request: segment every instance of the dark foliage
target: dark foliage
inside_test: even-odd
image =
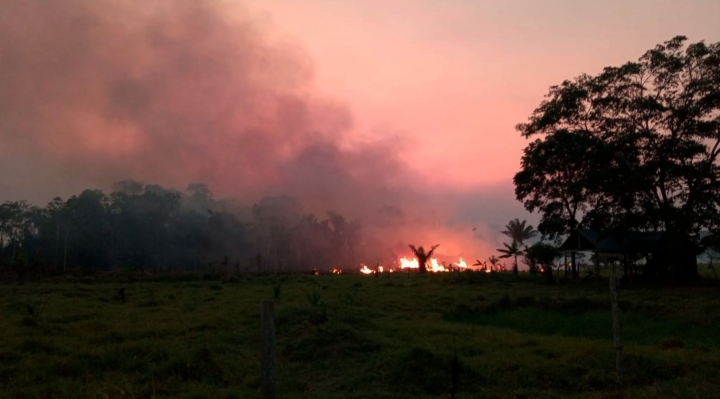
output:
[[[64,201],[57,197],[44,207],[31,206],[25,201],[6,202],[0,205],[0,275],[12,273],[21,281],[29,274],[46,274],[79,271],[85,274],[118,269],[141,274],[174,271],[201,271],[214,275],[226,275],[233,269],[236,273],[252,268],[257,271],[301,270],[309,267],[324,270],[346,264],[354,264],[360,244],[360,227],[358,221],[348,221],[340,214],[331,212],[324,221],[304,211],[298,200],[292,197],[265,197],[249,210],[234,201],[216,199],[204,184],[190,184],[184,193],[149,184],[127,180],[116,183],[109,196],[98,190],[87,190]]]
[[[547,97],[533,113],[527,123],[519,124],[516,129],[525,137],[542,136],[530,143],[524,151],[521,170],[514,178],[517,197],[530,212],[539,211],[542,217],[538,228],[541,233],[551,236],[566,234],[573,229],[584,227],[608,232],[625,231],[663,230],[688,237],[695,245],[694,252],[701,250],[700,231],[707,230],[711,232],[706,240],[715,242],[720,231],[720,116],[720,43],[708,44],[701,42],[685,45],[686,37],[678,36],[648,51],[637,61],[617,67],[609,67],[597,76],[583,75],[550,88]],[[694,277],[698,271],[693,256],[688,256],[680,269],[682,277]]]
[[[525,255],[526,263],[530,266],[531,272],[539,267],[550,283],[553,281],[553,264],[556,258],[558,258],[561,254],[557,247],[543,242],[539,242],[525,249]]]

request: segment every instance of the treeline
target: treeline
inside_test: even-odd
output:
[[[128,269],[142,273],[172,270],[217,271],[261,271],[327,269],[358,264],[357,257],[361,242],[360,223],[356,220],[347,220],[340,214],[331,212],[323,219],[305,211],[297,198],[288,196],[266,197],[251,206],[244,206],[234,200],[217,200],[204,184],[190,184],[183,193],[156,185],[127,180],[115,184],[109,195],[99,190],[86,190],[65,200],[56,197],[44,207],[33,206],[24,201],[11,201],[0,204],[0,274],[16,273],[21,279],[29,272],[57,273],[73,269],[88,271],[102,271]]]

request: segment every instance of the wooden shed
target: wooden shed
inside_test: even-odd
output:
[[[687,276],[697,275],[697,262],[693,253],[693,246],[689,239],[663,231],[639,232],[628,232],[609,234],[605,234],[589,229],[577,229],[572,232],[559,248],[562,252],[593,252],[597,254],[618,254],[623,261],[625,275],[629,277],[629,255],[640,255],[646,257],[647,261],[643,271],[645,275],[658,275],[670,273]],[[596,273],[599,273],[599,263],[596,262]]]

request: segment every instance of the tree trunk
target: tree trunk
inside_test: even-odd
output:
[[[426,265],[427,259],[428,258],[420,259],[422,258],[418,258],[419,270],[420,273],[426,273],[427,271]]]
[[[18,240],[14,239],[14,236],[11,236],[11,239],[13,243],[13,249],[12,247],[10,266],[12,268],[14,266],[15,254],[16,253],[17,241]]]
[[[543,269],[543,273],[546,279],[549,284],[553,284],[554,283],[554,279],[552,271],[552,265],[545,265],[540,267],[544,268]]]
[[[628,254],[624,254],[623,265],[623,272],[624,278],[626,278],[629,282],[631,278],[630,275],[630,259]]]
[[[53,259],[53,263],[55,271],[56,272],[57,272],[58,266],[59,261],[58,260],[59,251],[60,229],[60,224],[56,222],[56,234],[55,247]]]
[[[115,246],[115,242],[113,229],[111,223],[110,228],[110,244],[109,261],[111,265],[111,269],[115,270],[117,267],[117,258],[115,255],[116,251]]]
[[[595,254],[595,267],[596,279],[600,279],[600,265],[599,252],[596,251]]]
[[[580,278],[579,277],[578,269],[576,261],[576,252],[572,250],[571,255],[571,268],[573,280],[574,279]]]
[[[673,270],[671,270],[672,279],[673,278],[677,281],[686,283],[697,279],[699,275],[698,273],[697,260],[695,253],[690,249],[686,248],[682,248],[674,253],[673,260]]]
[[[69,233],[69,224],[70,223],[66,224],[66,230],[64,246],[64,250],[63,267],[63,272],[66,272],[67,262],[68,239]]]
[[[713,271],[714,276],[716,280],[717,282],[718,280],[718,275],[713,264],[713,260],[711,257],[709,260],[708,269]]]

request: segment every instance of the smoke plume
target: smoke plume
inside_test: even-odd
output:
[[[429,200],[419,175],[408,169],[397,156],[404,147],[399,139],[360,143],[352,138],[353,117],[345,103],[313,94],[313,65],[301,48],[290,40],[272,40],[271,29],[234,2],[218,0],[154,0],[140,1],[78,0],[11,0],[0,3],[0,152],[5,160],[2,166],[23,165],[23,177],[5,177],[4,190],[22,186],[20,179],[34,179],[37,185],[60,178],[69,187],[77,188],[73,181],[107,187],[113,182],[128,178],[180,188],[192,182],[204,182],[221,195],[255,201],[266,195],[297,195],[309,212],[337,210],[359,218],[389,253],[410,243],[429,245],[439,242],[446,253],[461,252],[460,246],[479,248],[480,243],[441,224],[452,208]]]

